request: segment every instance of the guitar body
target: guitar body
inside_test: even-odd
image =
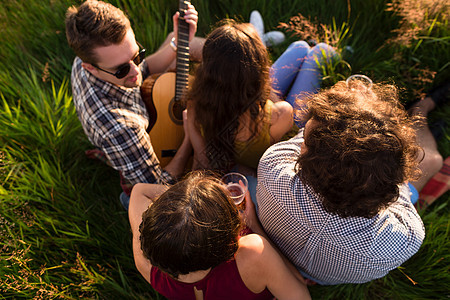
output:
[[[184,134],[182,114],[184,108],[179,101],[175,101],[175,78],[176,74],[171,72],[160,75],[153,84],[152,93],[152,101],[157,115],[153,126],[150,131],[150,135],[154,151],[159,159],[162,167],[165,167],[171,160],[184,139]],[[189,83],[193,77],[189,75]]]

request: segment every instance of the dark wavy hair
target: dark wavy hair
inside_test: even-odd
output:
[[[193,101],[196,117],[195,122],[202,130],[207,146],[207,155],[211,169],[226,170],[234,161],[235,154],[234,145],[236,135],[240,126],[248,126],[252,133],[251,139],[258,131],[258,123],[263,120],[265,105],[270,93],[270,79],[269,75],[270,63],[267,51],[253,26],[248,23],[237,23],[232,20],[224,20],[222,25],[211,32],[207,38],[203,48],[203,56],[201,64],[197,68],[195,79],[187,96],[188,100]],[[250,115],[250,124],[241,124],[242,116],[246,111]]]
[[[65,21],[66,29],[66,35],[69,45],[83,62],[92,63],[97,63],[97,58],[93,50],[98,47],[121,43],[125,37],[126,33],[131,27],[129,20],[121,10],[108,3],[101,1],[89,0],[81,4],[78,8],[74,6],[68,8]]]
[[[344,217],[362,217],[371,218],[399,197],[399,185],[408,180],[417,179],[420,174],[418,163],[421,149],[416,142],[416,134],[413,128],[414,120],[410,118],[398,100],[398,91],[394,85],[376,84],[369,90],[361,85],[350,89],[345,82],[338,82],[335,86],[311,96],[308,102],[308,118],[316,121],[305,138],[306,152],[299,156],[296,167],[297,174],[321,196],[324,208],[329,212]]]
[[[186,274],[190,272],[212,268],[232,258],[238,249],[238,234],[241,227],[241,223],[237,208],[218,179],[202,172],[198,171],[192,173],[184,180],[177,183],[160,196],[143,214],[143,219],[139,229],[140,233],[141,248],[145,256],[152,264],[176,279],[181,274]]]

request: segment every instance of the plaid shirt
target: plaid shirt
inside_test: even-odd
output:
[[[114,169],[122,172],[123,176],[133,184],[140,183],[157,183],[170,184],[174,182],[170,174],[162,169],[152,147],[149,135],[146,130],[149,124],[147,111],[141,96],[139,87],[133,88],[127,88],[111,84],[97,78],[83,68],[81,59],[76,57],[73,64],[71,79],[74,105],[85,133],[91,143],[102,150]],[[140,67],[144,78],[149,75],[147,64],[144,60]]]
[[[391,270],[399,266],[417,252],[421,245],[425,235],[423,223],[409,199],[410,193],[406,184],[401,186],[399,199],[371,219],[356,217],[342,218],[325,211],[318,197],[311,188],[302,182],[294,170],[296,160],[300,153],[300,145],[303,141],[303,128],[297,136],[287,141],[276,144],[269,148],[261,158],[258,169],[257,201],[259,218],[268,235],[288,258],[297,266],[304,276],[321,284],[361,283],[385,276]]]

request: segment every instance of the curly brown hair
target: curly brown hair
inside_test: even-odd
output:
[[[190,272],[212,268],[232,258],[238,249],[238,234],[241,227],[241,221],[236,206],[229,196],[229,194],[217,178],[198,171],[190,174],[186,179],[179,182],[165,192],[144,212],[142,222],[139,229],[141,245],[144,255],[152,264],[176,279],[181,274],[186,274]]]
[[[234,147],[236,135],[240,126],[247,125],[252,133],[249,140],[256,135],[259,129],[258,124],[264,120],[264,107],[270,93],[270,79],[269,75],[270,61],[267,51],[254,27],[248,23],[237,23],[233,20],[223,20],[221,26],[212,31],[206,39],[203,49],[203,59],[196,72],[194,81],[187,96],[188,100],[193,101],[193,105],[196,115],[196,123],[202,130],[207,146],[206,152],[211,169],[227,170],[234,160],[236,154]],[[240,124],[241,116],[248,111],[250,117],[250,124]]]
[[[416,135],[413,125],[416,120],[411,119],[398,100],[398,90],[394,85],[375,84],[369,89],[361,85],[350,89],[343,80],[332,87],[309,97],[307,119],[316,121],[307,134],[304,142],[306,151],[299,156],[296,166],[296,173],[321,196],[323,205],[328,212],[344,217],[360,217],[371,218],[399,197],[399,185],[408,180],[417,179],[420,174],[418,167],[419,157],[421,150],[416,141]]]
[[[97,63],[97,57],[95,56],[94,49],[101,46],[107,46],[113,44],[120,44],[123,40],[127,32],[131,27],[129,19],[125,15],[122,10],[102,1],[88,0],[78,7],[72,6],[68,8],[65,21],[66,29],[66,35],[69,45],[83,62],[94,64]]]

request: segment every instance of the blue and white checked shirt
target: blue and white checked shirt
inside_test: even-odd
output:
[[[85,133],[92,144],[103,151],[114,169],[122,172],[123,176],[133,184],[140,183],[157,183],[170,184],[175,183],[170,174],[161,168],[159,161],[154,152],[149,135],[146,130],[149,123],[149,117],[140,93],[140,87],[128,88],[115,85],[97,78],[83,68],[81,59],[76,57],[73,64],[71,79],[74,105]],[[147,64],[145,60],[140,66],[144,79],[149,75]]]
[[[318,197],[311,188],[302,182],[294,170],[296,160],[300,153],[300,145],[303,141],[303,128],[295,138],[271,146],[265,153],[259,162],[257,191],[258,215],[265,230],[272,241],[276,243],[282,252],[294,263],[304,276],[323,284],[361,283],[385,276],[389,271],[399,266],[417,252],[421,245],[425,235],[423,223],[410,201],[410,192],[406,184],[401,186],[398,200],[376,216],[370,219],[357,217],[343,218],[325,211]]]

